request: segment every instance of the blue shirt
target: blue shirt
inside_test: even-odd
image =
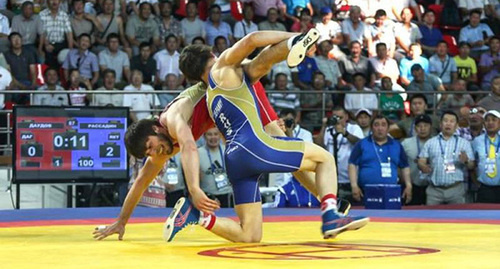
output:
[[[282,1],[286,6],[287,9],[286,12],[291,15],[297,16],[301,15],[295,13],[295,9],[298,7],[307,8],[307,4],[311,3],[310,2],[310,0],[282,0]]]
[[[478,180],[483,184],[491,186],[500,186],[500,154],[499,150],[500,142],[500,137],[498,134],[495,138],[494,144],[496,152],[497,152],[496,157],[496,162],[497,174],[494,178],[489,177],[485,171],[485,165],[488,153],[489,153],[489,148],[491,144],[488,140],[490,138],[486,138],[486,134],[482,134],[474,139],[472,146],[475,155],[478,161],[477,169],[478,175]],[[487,147],[488,151],[485,150],[485,146]]]
[[[491,29],[487,24],[481,23],[476,27],[474,28],[469,25],[468,25],[460,30],[459,41],[460,42],[467,42],[471,44],[478,41],[483,40],[485,40],[483,36],[483,32],[486,33],[487,37],[490,37],[494,35]],[[487,50],[488,46],[484,45],[481,47],[476,47],[471,49],[472,51],[481,50]]]
[[[409,167],[407,156],[400,142],[389,137],[387,142],[381,146],[374,142],[371,135],[370,136],[359,141],[353,149],[349,159],[349,163],[358,166],[358,181],[360,186],[363,187],[367,184],[397,184],[398,178],[397,168],[405,168]],[[391,178],[382,178],[381,167],[381,162],[386,163],[389,161],[390,159],[391,174]]]
[[[319,69],[316,62],[314,58],[309,57],[305,57],[304,61],[298,65],[296,69],[292,70],[294,72],[298,72],[298,76],[299,80],[305,83],[310,84],[312,83],[312,80],[314,72],[318,71]]]
[[[419,28],[422,35],[421,43],[426,46],[432,47],[436,47],[439,41],[443,40],[442,34],[440,30],[439,29],[434,27],[430,28],[424,25],[420,25]]]
[[[425,74],[429,72],[429,61],[425,58],[421,56],[419,58],[415,59],[410,59],[406,57],[402,59],[401,60],[399,68],[401,77],[403,77],[407,78],[410,82],[413,81],[413,77],[411,73],[411,69],[413,65],[418,64],[420,64],[424,70]]]
[[[82,54],[79,53],[78,49],[71,49],[68,53],[63,63],[62,67],[65,69],[78,69],[82,77],[89,79],[92,79],[93,75],[93,72],[98,72],[99,70],[98,60],[97,56],[93,53],[87,50]]]
[[[229,36],[233,35],[231,28],[228,23],[221,21],[218,27],[216,28],[210,20],[206,20],[205,25],[206,37],[207,45],[213,46],[216,38],[219,36],[223,36],[227,39],[226,40],[229,47]]]

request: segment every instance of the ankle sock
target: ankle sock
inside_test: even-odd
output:
[[[337,213],[337,197],[333,194],[332,193],[325,195],[321,200],[321,213],[323,214],[328,211],[331,210],[335,210],[333,211]]]
[[[216,220],[216,216],[212,214],[208,214],[203,212],[200,212],[199,224],[208,230],[210,230],[212,229],[214,225]]]

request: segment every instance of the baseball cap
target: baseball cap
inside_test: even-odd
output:
[[[485,118],[487,117],[485,116],[492,115],[500,119],[500,112],[497,110],[491,110],[487,111],[484,115],[484,119]]]
[[[422,122],[423,122],[427,123],[432,124],[432,120],[431,120],[430,116],[429,116],[425,114],[420,114],[422,115],[418,115],[415,119],[415,125],[417,125]]]
[[[371,118],[372,114],[372,112],[368,109],[364,108],[360,108],[362,109],[359,109],[355,114],[356,119],[359,115],[359,114],[364,113],[368,114]]]
[[[332,12],[331,8],[330,8],[326,6],[324,8],[323,6],[320,10],[320,13],[324,15],[325,14],[332,13]]]

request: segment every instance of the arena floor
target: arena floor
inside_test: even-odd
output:
[[[236,244],[227,242],[198,227],[187,227],[170,244],[162,240],[163,221],[171,209],[156,209],[138,208],[129,224],[123,241],[118,241],[116,236],[100,241],[93,240],[91,234],[96,225],[109,224],[119,212],[119,208],[45,209],[36,210],[0,211],[0,268],[183,268],[232,268],[437,268],[500,268],[498,257],[500,250],[500,208],[488,210],[417,209],[413,210],[352,210],[350,214],[371,216],[372,222],[361,230],[343,233],[334,240],[323,240],[320,234],[319,209],[265,209],[264,239],[258,244]],[[235,217],[232,209],[218,211],[219,216]]]

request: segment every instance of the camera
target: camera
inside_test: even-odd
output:
[[[340,120],[340,117],[336,115],[331,116],[333,117],[328,118],[327,123],[328,126],[334,126],[338,124]]]
[[[295,123],[295,120],[292,118],[288,119],[285,119],[284,122],[286,128],[292,128]]]

